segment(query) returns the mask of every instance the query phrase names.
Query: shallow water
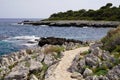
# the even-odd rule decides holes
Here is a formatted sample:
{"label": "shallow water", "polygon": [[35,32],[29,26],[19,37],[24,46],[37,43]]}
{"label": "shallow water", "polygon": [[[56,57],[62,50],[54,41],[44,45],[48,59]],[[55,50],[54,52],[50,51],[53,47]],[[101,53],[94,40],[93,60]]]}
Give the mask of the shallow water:
{"label": "shallow water", "polygon": [[[23,25],[19,25],[15,23],[20,22],[24,20],[26,20],[28,19],[0,19],[0,55],[3,54],[13,52],[13,51],[17,51],[23,48],[30,47],[34,45],[37,45],[37,43],[31,44],[26,42],[33,41],[36,39],[39,39],[39,37],[56,37],[72,39],[81,40],[98,40],[102,38],[102,37],[106,35],[106,33],[112,28],[89,28],[85,26],[84,28],[72,27],[58,27],[54,26],[50,27],[46,26],[39,26]],[[32,20],[38,20],[40,19],[30,19]],[[30,20],[29,18],[28,21],[29,20]]]}

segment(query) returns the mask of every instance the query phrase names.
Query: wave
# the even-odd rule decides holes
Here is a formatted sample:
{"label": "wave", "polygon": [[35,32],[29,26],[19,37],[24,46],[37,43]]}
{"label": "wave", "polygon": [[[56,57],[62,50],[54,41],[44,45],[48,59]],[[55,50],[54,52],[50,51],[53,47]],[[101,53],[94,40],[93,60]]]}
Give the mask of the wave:
{"label": "wave", "polygon": [[5,41],[10,43],[14,43],[14,44],[28,46],[29,47],[34,46],[38,44],[38,40],[41,38],[34,36],[18,36],[14,37],[11,37],[4,40]]}

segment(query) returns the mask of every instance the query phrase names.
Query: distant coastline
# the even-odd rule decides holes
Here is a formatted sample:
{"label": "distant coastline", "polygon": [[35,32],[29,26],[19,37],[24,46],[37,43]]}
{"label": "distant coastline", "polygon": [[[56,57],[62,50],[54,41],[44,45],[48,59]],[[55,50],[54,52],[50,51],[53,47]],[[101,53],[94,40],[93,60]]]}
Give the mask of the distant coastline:
{"label": "distant coastline", "polygon": [[64,27],[69,27],[73,26],[78,27],[86,27],[84,26],[91,27],[105,27],[103,28],[108,27],[118,27],[116,26],[120,25],[120,21],[96,21],[82,20],[55,20],[51,21],[47,20],[49,21],[24,21],[17,24],[23,24],[27,25],[25,24],[30,25],[36,25],[34,26],[41,25],[53,26]]}

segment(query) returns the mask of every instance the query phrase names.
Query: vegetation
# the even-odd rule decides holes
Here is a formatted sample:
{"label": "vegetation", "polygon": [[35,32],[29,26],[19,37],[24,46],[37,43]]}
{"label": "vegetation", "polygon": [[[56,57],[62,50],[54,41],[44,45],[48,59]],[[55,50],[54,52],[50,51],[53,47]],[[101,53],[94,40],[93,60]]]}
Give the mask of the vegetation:
{"label": "vegetation", "polygon": [[102,69],[98,71],[94,74],[99,76],[102,75],[106,75],[108,71],[106,70],[102,70]]}
{"label": "vegetation", "polygon": [[46,53],[50,53],[54,52],[59,53],[63,51],[64,51],[64,47],[60,46],[57,46],[51,45],[47,47],[46,47],[43,52]]}
{"label": "vegetation", "polygon": [[101,7],[100,9],[96,10],[89,9],[89,10],[82,9],[78,11],[75,11],[69,10],[66,12],[60,12],[52,14],[48,19],[45,20],[98,20],[113,21],[120,21],[120,14],[119,16],[120,12],[120,6],[118,7],[112,6],[112,3],[110,3],[106,4],[106,5]]}
{"label": "vegetation", "polygon": [[108,51],[113,52],[119,52],[119,56],[120,54],[120,25],[117,29],[113,29],[108,32],[107,34],[101,41],[103,44],[102,48]]}

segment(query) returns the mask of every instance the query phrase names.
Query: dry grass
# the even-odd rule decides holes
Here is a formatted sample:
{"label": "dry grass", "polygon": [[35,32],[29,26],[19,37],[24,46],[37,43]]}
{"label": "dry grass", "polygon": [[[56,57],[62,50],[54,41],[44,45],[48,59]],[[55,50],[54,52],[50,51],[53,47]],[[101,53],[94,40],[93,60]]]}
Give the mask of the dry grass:
{"label": "dry grass", "polygon": [[64,51],[64,47],[60,46],[53,45],[49,45],[45,47],[42,49],[42,52],[47,54],[50,53],[54,52],[59,53],[63,51]]}

